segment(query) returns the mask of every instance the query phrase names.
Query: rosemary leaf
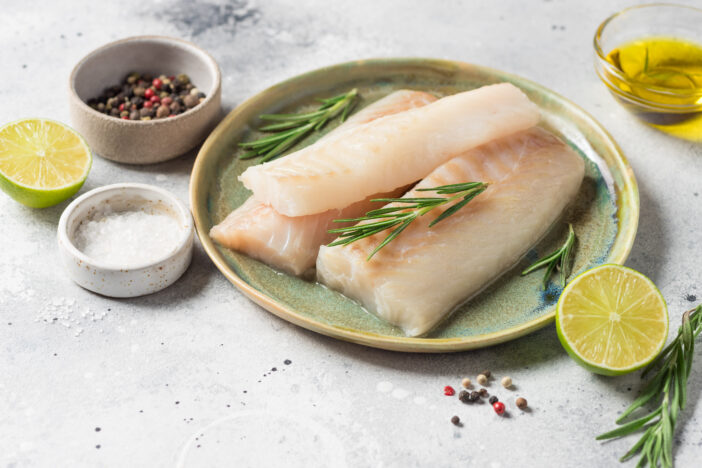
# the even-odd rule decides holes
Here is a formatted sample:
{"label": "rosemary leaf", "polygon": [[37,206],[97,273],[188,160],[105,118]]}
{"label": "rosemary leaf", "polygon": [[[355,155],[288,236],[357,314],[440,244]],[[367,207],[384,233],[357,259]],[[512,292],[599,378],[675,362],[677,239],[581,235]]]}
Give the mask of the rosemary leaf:
{"label": "rosemary leaf", "polygon": [[349,92],[325,99],[317,99],[323,104],[316,110],[311,112],[295,114],[263,114],[259,116],[261,120],[268,121],[273,123],[260,127],[258,130],[273,134],[262,137],[255,141],[238,143],[240,147],[249,150],[239,157],[242,159],[250,159],[261,156],[260,163],[269,161],[278,157],[311,133],[319,131],[331,120],[339,116],[344,122],[357,100],[358,92],[355,87]]}
{"label": "rosemary leaf", "polygon": [[660,414],[661,408],[647,415],[635,420],[629,422],[611,431],[597,436],[595,440],[603,440],[620,437],[631,433],[641,428],[652,419]]}
{"label": "rosemary leaf", "polygon": [[330,243],[328,246],[345,245],[389,229],[393,229],[386,237],[371,253],[367,258],[368,261],[381,249],[393,240],[417,218],[427,213],[435,208],[460,199],[462,200],[451,206],[430,223],[429,227],[454,214],[487,188],[488,184],[480,182],[468,182],[470,183],[453,184],[424,189],[417,189],[417,191],[433,191],[439,194],[454,195],[449,197],[418,197],[396,198],[381,198],[370,200],[374,202],[391,203],[399,204],[400,206],[385,207],[369,211],[362,217],[350,219],[337,219],[332,222],[358,222],[354,225],[330,230],[327,232],[339,234],[338,238]]}
{"label": "rosemary leaf", "polygon": [[569,229],[567,238],[565,242],[560,248],[535,262],[529,267],[522,271],[521,276],[524,276],[543,267],[547,267],[542,283],[542,289],[546,289],[549,280],[553,272],[557,267],[560,271],[561,287],[565,287],[567,278],[570,275],[573,257],[573,248],[576,237],[571,223]]}
{"label": "rosemary leaf", "polygon": [[[642,379],[650,372],[656,370],[656,374],[645,386],[641,394],[616,421],[621,427],[597,436],[598,440],[607,439],[624,436],[641,429],[645,429],[642,436],[620,460],[625,461],[639,455],[637,466],[673,467],[673,444],[675,429],[679,413],[685,408],[687,397],[687,382],[691,371],[694,348],[694,341],[702,332],[702,305],[683,314],[682,323],[675,338],[642,373]],[[632,413],[647,404],[655,400],[659,402],[658,407],[647,414],[627,423],[622,422]]]}

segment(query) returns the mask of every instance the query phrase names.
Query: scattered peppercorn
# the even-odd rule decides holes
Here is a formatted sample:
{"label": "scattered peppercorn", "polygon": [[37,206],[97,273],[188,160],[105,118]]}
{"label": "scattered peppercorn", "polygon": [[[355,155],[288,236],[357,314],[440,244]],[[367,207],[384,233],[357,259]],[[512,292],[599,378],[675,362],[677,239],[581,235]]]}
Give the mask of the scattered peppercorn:
{"label": "scattered peppercorn", "polygon": [[[100,96],[88,100],[87,104],[98,112],[111,116],[128,120],[149,120],[153,118],[160,119],[175,116],[195,107],[205,99],[206,95],[191,83],[189,77],[185,74],[169,77],[162,75],[156,77],[146,74],[132,72],[127,75],[121,84],[105,88]],[[141,112],[145,109],[152,109],[152,112]]]}
{"label": "scattered peppercorn", "polygon": [[457,426],[461,425],[460,424],[460,418],[456,415],[454,415],[451,419],[451,423]]}
{"label": "scattered peppercorn", "polygon": [[444,395],[448,396],[452,396],[455,395],[455,390],[450,386],[445,386],[444,389]]}
{"label": "scattered peppercorn", "polygon": [[481,388],[479,391],[480,396],[484,398],[488,396],[489,395],[487,390],[485,388]]}
{"label": "scattered peppercorn", "polygon": [[473,391],[472,393],[471,391],[470,397],[471,401],[475,402],[479,400],[480,399],[480,395],[479,392],[475,391]]}
{"label": "scattered peppercorn", "polygon": [[516,399],[516,405],[518,408],[523,410],[527,408],[528,404],[526,399],[522,397],[520,397]]}
{"label": "scattered peppercorn", "polygon": [[485,385],[487,384],[488,379],[486,375],[484,374],[479,374],[476,379],[479,384],[484,386]]}
{"label": "scattered peppercorn", "polygon": [[491,405],[495,405],[494,404],[499,401],[497,397],[493,395],[493,396],[490,397],[489,400],[488,400]]}
{"label": "scattered peppercorn", "polygon": [[510,377],[506,376],[501,379],[501,383],[503,387],[508,388],[510,388],[512,385],[512,380]]}
{"label": "scattered peppercorn", "polygon": [[500,415],[504,414],[505,410],[505,405],[501,402],[498,401],[493,404],[493,408],[496,414]]}
{"label": "scattered peppercorn", "polygon": [[468,378],[464,378],[462,381],[462,386],[465,388],[470,388],[471,384],[471,380]]}
{"label": "scattered peppercorn", "polygon": [[460,391],[458,396],[459,400],[463,402],[464,403],[468,403],[473,401],[470,398],[470,392],[463,390],[461,391]]}
{"label": "scattered peppercorn", "polygon": [[485,370],[480,373],[486,377],[486,378],[490,378],[491,376],[491,371],[489,370]]}

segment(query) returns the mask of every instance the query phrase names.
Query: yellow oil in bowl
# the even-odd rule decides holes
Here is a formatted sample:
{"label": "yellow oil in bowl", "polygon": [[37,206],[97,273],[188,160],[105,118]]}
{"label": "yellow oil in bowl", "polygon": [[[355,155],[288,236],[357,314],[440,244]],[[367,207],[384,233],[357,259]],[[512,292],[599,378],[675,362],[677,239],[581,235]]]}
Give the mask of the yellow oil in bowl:
{"label": "yellow oil in bowl", "polygon": [[680,137],[702,142],[702,45],[675,38],[653,37],[633,41],[615,48],[607,54],[606,60],[620,72],[621,76],[610,76],[610,83],[618,88],[624,95],[640,99],[639,103],[645,106],[628,103],[626,105],[645,121],[659,129]]}
{"label": "yellow oil in bowl", "polygon": [[[635,82],[664,89],[686,91],[682,98],[687,100],[682,102],[692,105],[702,103],[702,45],[697,44],[674,38],[649,38],[642,40],[637,40],[614,49],[607,55],[606,59],[628,77]],[[661,99],[661,104],[676,103],[672,100],[657,95],[645,94],[642,96],[654,99]],[[694,94],[701,94],[698,99],[694,99]]]}
{"label": "yellow oil in bowl", "polygon": [[601,24],[595,35],[596,69],[601,79],[621,104],[646,123],[660,130],[678,137],[702,143],[702,27],[702,9],[666,4],[653,4],[629,8],[613,15]]}

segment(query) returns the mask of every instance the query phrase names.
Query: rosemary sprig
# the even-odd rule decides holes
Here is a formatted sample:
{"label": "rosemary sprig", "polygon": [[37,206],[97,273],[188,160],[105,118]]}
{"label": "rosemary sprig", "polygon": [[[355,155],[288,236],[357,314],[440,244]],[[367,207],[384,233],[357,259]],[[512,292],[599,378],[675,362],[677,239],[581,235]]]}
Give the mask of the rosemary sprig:
{"label": "rosemary sprig", "polygon": [[557,250],[534,263],[522,272],[520,276],[524,276],[540,268],[546,267],[546,272],[543,278],[542,288],[546,289],[549,280],[553,272],[557,267],[560,272],[561,286],[565,287],[567,277],[570,276],[573,253],[573,248],[575,241],[575,234],[572,226],[570,223],[568,236],[564,244]]}
{"label": "rosemary sprig", "polygon": [[328,246],[345,245],[389,229],[394,229],[373,251],[367,258],[368,261],[381,249],[395,238],[416,219],[435,208],[460,199],[463,199],[446,210],[429,224],[429,228],[458,211],[488,187],[488,183],[476,182],[468,182],[423,189],[417,189],[417,191],[433,191],[440,195],[453,195],[449,197],[383,198],[370,200],[375,202],[396,203],[400,206],[387,207],[369,211],[363,217],[348,219],[338,219],[333,222],[350,222],[373,221],[368,223],[357,224],[342,228],[329,230],[328,232],[340,234],[338,238]]}
{"label": "rosemary sprig", "polygon": [[[642,454],[636,467],[642,467],[647,465],[669,467],[673,466],[672,446],[675,426],[679,412],[685,408],[687,397],[687,383],[691,370],[694,351],[694,341],[702,331],[702,305],[683,314],[682,323],[676,337],[642,373],[642,379],[654,369],[659,367],[657,372],[644,388],[639,396],[615,422],[621,426],[609,432],[597,436],[597,440],[610,439],[624,436],[640,430],[644,431],[642,436],[619,461],[626,461],[639,453]],[[660,400],[660,404],[656,409],[641,417],[625,423],[624,420],[637,409],[650,402]]]}
{"label": "rosemary sprig", "polygon": [[356,87],[346,93],[325,99],[317,99],[322,105],[314,112],[291,114],[264,114],[259,116],[263,120],[273,122],[258,129],[261,131],[274,133],[251,142],[239,143],[239,146],[247,150],[239,159],[249,159],[257,157],[261,157],[260,163],[274,159],[313,131],[319,131],[331,120],[340,115],[343,123],[357,102],[358,92]]}

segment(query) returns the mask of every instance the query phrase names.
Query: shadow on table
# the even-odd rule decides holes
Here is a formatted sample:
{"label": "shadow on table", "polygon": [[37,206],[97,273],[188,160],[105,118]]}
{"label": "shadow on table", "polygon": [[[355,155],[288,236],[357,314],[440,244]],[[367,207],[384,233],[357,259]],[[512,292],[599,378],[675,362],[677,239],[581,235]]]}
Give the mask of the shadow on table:
{"label": "shadow on table", "polygon": [[147,295],[133,298],[117,299],[134,307],[147,309],[155,312],[168,314],[172,308],[201,294],[206,287],[215,277],[218,272],[197,241],[194,246],[191,264],[182,277],[170,286],[161,291]]}
{"label": "shadow on table", "polygon": [[666,257],[669,244],[667,233],[665,229],[666,222],[662,213],[662,208],[659,203],[649,190],[648,183],[639,180],[640,210],[640,216],[636,239],[632,248],[627,265],[641,272],[650,278],[655,283],[659,279],[656,265],[661,264],[662,259]]}
{"label": "shadow on table", "polygon": [[335,354],[344,355],[353,360],[359,360],[377,367],[384,367],[413,374],[444,376],[451,375],[464,376],[469,369],[471,374],[483,369],[500,368],[505,370],[537,368],[547,365],[550,361],[563,357],[565,353],[558,339],[554,325],[549,325],[544,328],[527,336],[505,343],[482,349],[451,353],[407,353],[377,349],[338,340],[306,330],[302,331],[322,349]]}

